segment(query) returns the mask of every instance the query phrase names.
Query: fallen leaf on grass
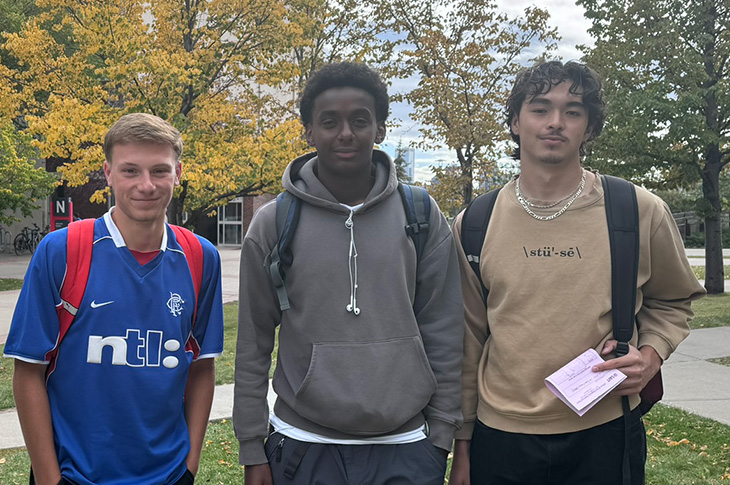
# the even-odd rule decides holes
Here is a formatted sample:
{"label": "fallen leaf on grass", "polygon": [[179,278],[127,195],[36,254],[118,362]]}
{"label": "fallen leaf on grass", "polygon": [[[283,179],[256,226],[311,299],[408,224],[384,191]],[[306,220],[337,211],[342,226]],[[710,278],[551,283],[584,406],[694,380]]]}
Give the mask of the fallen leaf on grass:
{"label": "fallen leaf on grass", "polygon": [[6,458],[0,458],[0,464],[5,464],[6,462]]}
{"label": "fallen leaf on grass", "polygon": [[688,444],[690,443],[688,439],[685,438],[678,441],[670,441],[667,443],[669,447],[670,446],[677,446],[683,444]]}

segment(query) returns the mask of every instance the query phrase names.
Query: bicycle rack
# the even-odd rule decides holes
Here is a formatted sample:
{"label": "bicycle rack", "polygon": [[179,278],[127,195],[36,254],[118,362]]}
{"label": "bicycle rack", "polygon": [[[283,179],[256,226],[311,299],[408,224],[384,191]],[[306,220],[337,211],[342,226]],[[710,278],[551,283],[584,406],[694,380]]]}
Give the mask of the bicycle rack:
{"label": "bicycle rack", "polygon": [[13,243],[12,234],[5,229],[0,227],[0,252],[6,251],[11,252],[13,249],[12,245]]}

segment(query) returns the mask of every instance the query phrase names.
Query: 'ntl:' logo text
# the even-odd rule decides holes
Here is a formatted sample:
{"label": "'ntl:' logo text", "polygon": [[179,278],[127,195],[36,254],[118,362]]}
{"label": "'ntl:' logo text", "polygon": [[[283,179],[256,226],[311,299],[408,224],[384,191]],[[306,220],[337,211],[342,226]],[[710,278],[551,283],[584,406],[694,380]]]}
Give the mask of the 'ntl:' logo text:
{"label": "'ntl:' logo text", "polygon": [[112,365],[123,365],[133,367],[158,367],[162,364],[165,368],[175,368],[179,363],[178,357],[168,356],[162,359],[162,347],[168,352],[177,352],[182,345],[178,340],[170,339],[163,342],[163,331],[147,330],[146,338],[142,338],[140,329],[127,329],[126,336],[109,336],[105,337],[94,335],[89,335],[87,355],[87,363],[94,364],[102,364],[103,349],[109,346],[112,350]]}

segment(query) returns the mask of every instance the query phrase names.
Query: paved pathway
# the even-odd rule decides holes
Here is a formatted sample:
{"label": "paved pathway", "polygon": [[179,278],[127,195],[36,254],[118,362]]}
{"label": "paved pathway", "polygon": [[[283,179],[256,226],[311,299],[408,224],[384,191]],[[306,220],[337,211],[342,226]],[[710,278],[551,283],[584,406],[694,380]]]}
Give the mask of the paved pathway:
{"label": "paved pathway", "polygon": [[730,425],[730,367],[709,362],[709,359],[730,356],[730,327],[694,330],[662,366],[665,390],[664,402],[669,405],[681,408],[696,414]]}
{"label": "paved pathway", "polygon": [[[664,403],[730,425],[730,367],[708,362],[707,359],[730,356],[730,327],[694,330],[663,367],[665,392]],[[223,299],[228,302],[237,300],[240,253],[236,248],[220,248],[222,267]],[[0,411],[0,449],[24,446],[21,430],[14,410]],[[233,385],[216,386],[211,419],[230,418],[233,399]],[[4,341],[19,291],[0,292],[0,344]],[[0,277],[22,278],[30,258],[4,255],[0,252]],[[703,256],[702,250],[687,250],[690,256]],[[270,388],[269,396],[270,402],[275,396]],[[730,250],[725,250],[725,258],[730,257]],[[725,287],[730,292],[730,286]]]}

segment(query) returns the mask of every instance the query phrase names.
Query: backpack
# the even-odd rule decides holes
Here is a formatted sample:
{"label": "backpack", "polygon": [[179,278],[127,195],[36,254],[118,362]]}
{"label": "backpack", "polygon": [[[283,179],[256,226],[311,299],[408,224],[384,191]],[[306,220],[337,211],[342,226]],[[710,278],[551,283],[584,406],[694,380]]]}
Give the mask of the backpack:
{"label": "backpack", "polygon": [[[61,288],[61,304],[57,309],[60,327],[58,340],[56,346],[46,357],[49,363],[46,374],[46,378],[54,371],[59,347],[73,322],[78,311],[86,289],[92,259],[94,228],[96,219],[83,219],[69,224],[67,235],[66,273]],[[196,321],[198,300],[202,283],[203,267],[203,253],[201,243],[191,231],[178,226],[170,225],[176,235],[177,240],[184,252],[192,277],[196,296],[192,322],[193,327]]]}
{"label": "backpack", "polygon": [[[292,263],[293,258],[291,250],[291,245],[298,223],[302,200],[286,191],[279,194],[276,199],[276,226],[278,241],[269,254],[265,259],[264,265],[270,275],[272,283],[276,291],[281,311],[289,310],[290,306],[286,290],[286,270]],[[399,183],[398,188],[405,211],[407,222],[405,229],[406,234],[412,239],[415,247],[418,261],[420,260],[428,235],[431,206],[430,198],[426,190],[421,187]]]}
{"label": "backpack", "polygon": [[[629,342],[633,335],[639,250],[638,207],[634,185],[617,177],[602,175],[601,180],[603,186],[611,257],[613,337],[618,342],[615,354],[619,357],[628,354]],[[462,247],[470,265],[480,282],[485,306],[489,290],[484,286],[479,267],[479,260],[488,225],[499,190],[498,188],[476,198],[469,204],[463,216],[461,233]],[[660,370],[647,384],[640,394],[641,400],[639,407],[641,414],[648,412],[654,404],[662,398],[663,388]],[[625,441],[623,467],[624,483],[628,483],[628,450],[630,406],[627,396],[622,396],[625,425]]]}
{"label": "backpack", "polygon": [[[638,209],[634,185],[617,177],[602,175],[611,254],[613,336],[619,343],[616,352],[617,356],[625,355],[628,351],[628,343],[633,336],[636,281],[638,272],[639,239],[638,232]],[[485,305],[489,291],[483,283],[479,267],[479,258],[486,234],[487,228],[500,187],[474,199],[468,206],[463,216],[461,232],[462,246],[470,266],[480,281]],[[641,393],[642,400],[640,407],[642,414],[648,412],[654,404],[660,400],[663,393],[660,371],[647,385]]]}

